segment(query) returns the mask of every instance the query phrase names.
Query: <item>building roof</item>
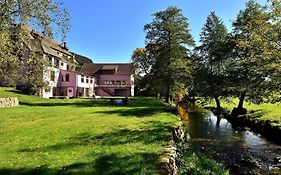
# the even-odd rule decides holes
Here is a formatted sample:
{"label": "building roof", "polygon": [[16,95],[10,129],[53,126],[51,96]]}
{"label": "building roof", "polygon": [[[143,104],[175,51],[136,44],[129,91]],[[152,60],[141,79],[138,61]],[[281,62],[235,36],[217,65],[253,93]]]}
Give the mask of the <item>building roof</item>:
{"label": "building roof", "polygon": [[118,66],[116,65],[105,65],[100,69],[103,70],[117,70]]}
{"label": "building roof", "polygon": [[89,63],[85,63],[82,68],[81,71],[82,74],[91,75],[91,76],[101,74],[100,71],[101,70],[116,70],[115,75],[129,75],[133,74],[133,64],[114,64],[99,64]]}
{"label": "building roof", "polygon": [[38,32],[36,32],[30,28],[24,25],[20,25],[21,30],[26,34],[29,39],[29,41],[27,42],[25,42],[29,48],[30,50],[35,51],[43,51],[43,52],[54,56],[59,58],[64,59],[63,57],[58,54],[58,51],[70,56],[73,56],[68,50],[64,48],[53,40],[49,38]]}

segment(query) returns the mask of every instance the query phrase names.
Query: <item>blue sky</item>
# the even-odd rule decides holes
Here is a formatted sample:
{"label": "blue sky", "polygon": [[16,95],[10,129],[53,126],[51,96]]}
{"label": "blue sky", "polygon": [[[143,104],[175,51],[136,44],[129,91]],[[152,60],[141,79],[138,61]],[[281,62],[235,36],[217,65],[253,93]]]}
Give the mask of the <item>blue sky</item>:
{"label": "blue sky", "polygon": [[[183,10],[183,15],[189,19],[189,25],[193,38],[198,42],[200,33],[203,26],[210,11],[215,11],[217,15],[221,18],[230,31],[231,27],[231,23],[235,18],[240,9],[243,9],[247,0],[65,0],[65,6],[69,9],[71,17],[71,30],[67,37],[68,46],[70,50],[90,58],[96,63],[123,63],[130,62],[130,60],[133,50],[138,47],[144,47],[145,43],[145,32],[142,30],[145,24],[152,22],[152,14],[158,11],[166,9],[169,6],[176,6]],[[260,0],[257,2],[265,2],[265,0]]]}

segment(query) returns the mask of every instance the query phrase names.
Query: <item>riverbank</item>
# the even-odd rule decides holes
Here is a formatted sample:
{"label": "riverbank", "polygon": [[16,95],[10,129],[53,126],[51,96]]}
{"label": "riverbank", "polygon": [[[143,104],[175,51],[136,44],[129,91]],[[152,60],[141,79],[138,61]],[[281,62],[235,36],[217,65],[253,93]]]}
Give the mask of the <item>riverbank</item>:
{"label": "riverbank", "polygon": [[229,168],[225,168],[222,164],[217,162],[210,157],[206,152],[204,153],[199,149],[193,147],[192,144],[192,139],[189,134],[192,134],[192,130],[188,130],[188,125],[190,125],[190,113],[200,113],[204,111],[200,106],[196,105],[195,106],[188,104],[184,103],[180,103],[179,105],[178,103],[178,113],[181,119],[182,123],[182,127],[185,134],[184,140],[180,140],[176,141],[176,145],[178,152],[177,164],[179,168],[178,173],[179,175],[194,174],[207,175],[211,174],[222,175],[229,175],[229,170],[226,170]]}
{"label": "riverbank", "polygon": [[[238,104],[238,100],[232,100],[232,102],[227,102],[223,101],[221,106],[225,109],[223,114],[226,119],[234,126],[232,127],[245,127],[249,128],[253,131],[260,134],[273,141],[280,144],[281,142],[281,103],[272,104],[268,103],[258,104],[260,105],[254,104],[250,104],[246,102],[244,106],[246,108],[247,112],[246,114],[239,115],[232,111],[237,105]],[[209,105],[205,105],[205,108],[210,110],[216,113],[216,110],[214,106],[214,102],[212,103],[207,104]]]}
{"label": "riverbank", "polygon": [[248,175],[249,174],[261,175],[268,174],[279,174],[280,173],[281,164],[279,160],[281,155],[281,146],[270,142],[260,135],[250,131],[247,129],[233,128],[231,124],[225,119],[220,116],[216,116],[211,112],[207,110],[189,110],[187,119],[188,121],[186,126],[191,139],[190,142],[191,147],[199,150],[205,154],[211,156],[215,160],[223,164],[230,172],[230,174]]}

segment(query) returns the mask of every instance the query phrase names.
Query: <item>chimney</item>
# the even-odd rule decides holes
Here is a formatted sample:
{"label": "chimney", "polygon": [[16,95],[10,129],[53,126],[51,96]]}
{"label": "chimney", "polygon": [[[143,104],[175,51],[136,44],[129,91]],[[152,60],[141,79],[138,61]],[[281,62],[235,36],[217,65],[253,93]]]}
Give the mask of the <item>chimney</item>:
{"label": "chimney", "polygon": [[63,42],[62,47],[63,49],[68,50],[68,48],[66,42]]}

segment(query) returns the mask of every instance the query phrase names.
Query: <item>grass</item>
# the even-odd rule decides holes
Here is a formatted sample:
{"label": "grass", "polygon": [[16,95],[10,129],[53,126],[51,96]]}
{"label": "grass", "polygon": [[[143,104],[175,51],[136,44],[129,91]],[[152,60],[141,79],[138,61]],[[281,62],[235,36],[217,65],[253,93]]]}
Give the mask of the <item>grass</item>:
{"label": "grass", "polygon": [[110,100],[102,99],[73,99],[67,100],[43,99],[36,96],[29,96],[17,93],[9,88],[0,88],[0,97],[18,97],[21,106],[16,107],[0,109],[0,174],[104,174],[108,175],[123,174],[157,174],[156,167],[160,155],[165,151],[165,147],[170,141],[170,128],[178,123],[178,118],[174,115],[163,111],[164,103],[151,98],[141,99],[136,98],[130,101],[128,105],[111,105]]}
{"label": "grass", "polygon": [[202,153],[195,149],[190,148],[189,145],[180,143],[177,146],[178,148],[181,153],[178,159],[179,161],[179,169],[178,174],[181,175],[188,175],[186,174],[195,175],[229,175],[229,171],[223,168],[222,169],[222,165],[214,161]]}
{"label": "grass", "polygon": [[[274,124],[281,126],[281,102],[273,104],[271,103],[254,104],[252,103],[244,102],[244,108],[246,108],[247,109],[249,114],[248,116],[257,118],[260,120],[275,120],[279,122]],[[239,101],[237,100],[239,99],[231,99],[228,101],[222,101],[222,102],[221,106],[229,111],[230,111],[235,107],[237,107]],[[207,105],[209,106],[215,106],[215,102],[213,100],[212,102]]]}
{"label": "grass", "polygon": [[[43,99],[36,96],[30,96],[19,93],[10,88],[0,88],[0,97],[18,97],[21,106],[9,108],[0,108],[0,174],[70,174],[81,174],[85,175],[89,174],[108,175],[157,174],[157,165],[167,146],[171,144],[170,128],[179,124],[178,117],[163,110],[166,105],[163,101],[157,100],[153,98],[134,98],[126,105],[112,105],[111,99],[63,99],[59,100],[55,99]],[[181,166],[180,170],[181,174],[193,172],[196,174],[225,174],[226,171],[219,164],[199,153],[195,153],[191,150],[184,149],[184,153],[179,161]]]}

